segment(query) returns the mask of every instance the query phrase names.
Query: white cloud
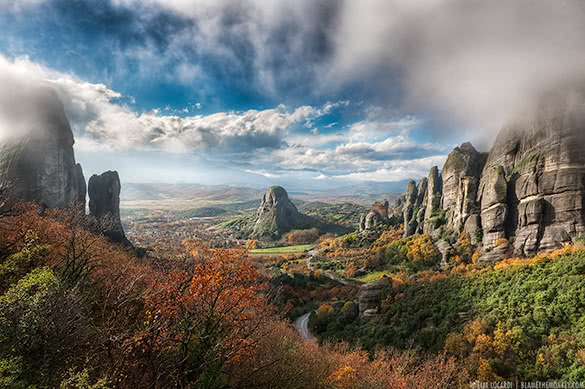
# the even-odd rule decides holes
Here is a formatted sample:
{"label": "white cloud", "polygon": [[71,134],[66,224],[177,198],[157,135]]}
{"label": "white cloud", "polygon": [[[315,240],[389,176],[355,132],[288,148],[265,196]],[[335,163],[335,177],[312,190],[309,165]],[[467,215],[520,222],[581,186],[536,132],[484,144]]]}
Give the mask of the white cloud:
{"label": "white cloud", "polygon": [[78,148],[85,150],[127,150],[131,149],[160,150],[175,152],[190,152],[194,151],[236,153],[247,153],[260,148],[272,149],[279,148],[292,126],[306,122],[328,113],[333,109],[347,103],[328,103],[321,107],[302,106],[290,112],[284,104],[272,109],[237,112],[220,112],[208,115],[199,115],[183,117],[171,115],[161,115],[160,109],[142,113],[136,113],[127,105],[119,102],[124,97],[102,84],[92,84],[77,79],[71,75],[56,72],[32,62],[27,57],[13,60],[0,56],[0,70],[24,82],[41,82],[52,86],[59,94],[65,106],[66,112],[76,136]]}
{"label": "white cloud", "polygon": [[[343,131],[333,134],[320,135],[316,132],[300,135],[292,130],[350,103],[346,101],[327,103],[320,107],[301,106],[291,111],[283,105],[270,109],[235,112],[220,112],[208,115],[178,116],[169,114],[173,111],[170,107],[141,113],[134,112],[124,101],[128,98],[102,84],[93,84],[78,79],[72,75],[57,72],[32,62],[28,58],[10,59],[0,56],[0,74],[22,82],[43,83],[54,88],[61,97],[76,138],[76,150],[91,151],[149,150],[173,152],[196,152],[235,166],[244,162],[252,166],[245,172],[278,179],[280,170],[299,171],[318,171],[319,175],[310,177],[320,181],[334,175],[349,179],[364,179],[391,181],[404,178],[408,173],[417,178],[433,161],[444,160],[445,148],[435,144],[418,144],[409,137],[410,130],[419,122],[412,118],[358,122]],[[0,92],[0,98],[11,99],[10,91]],[[26,100],[17,104],[26,108]]]}
{"label": "white cloud", "polygon": [[[173,12],[194,21],[198,29],[178,34],[171,41],[170,57],[182,58],[181,50],[185,45],[194,49],[198,55],[219,58],[232,69],[248,72],[253,85],[259,85],[266,94],[278,95],[280,84],[295,85],[299,79],[310,83],[312,93],[325,94],[366,80],[370,89],[380,92],[388,91],[388,102],[378,102],[385,107],[370,107],[373,115],[391,106],[400,111],[424,111],[452,134],[458,128],[471,129],[474,136],[498,131],[504,122],[530,111],[542,92],[560,85],[574,85],[585,80],[585,8],[581,0],[493,0],[469,4],[469,0],[374,0],[329,2],[269,0],[113,0],[118,6],[131,7],[146,6]],[[247,55],[238,55],[242,47]]]}
{"label": "white cloud", "polygon": [[[390,136],[379,142],[351,142],[351,131],[347,133],[328,136],[312,136],[308,135],[291,137],[287,140],[292,146],[274,151],[273,155],[280,161],[279,166],[286,169],[300,169],[317,170],[331,174],[341,174],[345,172],[360,172],[383,168],[395,168],[403,162],[405,167],[412,161],[417,160],[429,162],[429,158],[442,159],[450,150],[444,146],[431,143],[417,144],[405,134]],[[333,148],[318,149],[318,147],[333,141],[342,142]],[[325,138],[319,142],[320,137]]]}
{"label": "white cloud", "polygon": [[446,156],[433,156],[431,157],[409,160],[392,161],[385,164],[385,167],[371,171],[350,173],[336,176],[335,178],[342,179],[346,179],[358,181],[392,182],[413,179],[417,180],[428,175],[430,170],[433,166],[443,166],[446,160]]}
{"label": "white cloud", "polygon": [[389,135],[390,134],[406,134],[421,124],[421,120],[409,116],[409,117],[402,118],[391,120],[365,120],[354,123],[350,126],[351,140],[357,142],[374,138],[374,139]]}
{"label": "white cloud", "polygon": [[262,170],[254,170],[246,169],[245,172],[249,173],[263,176],[269,178],[278,178],[281,176],[279,175]]}
{"label": "white cloud", "polygon": [[40,5],[48,0],[0,0],[0,8],[15,11],[19,11],[27,7]]}
{"label": "white cloud", "polygon": [[342,142],[347,140],[347,135],[339,133],[337,134],[318,134],[318,132],[313,132],[313,130],[310,134],[292,135],[287,138],[288,143],[294,146],[296,145],[310,147],[318,147],[329,144],[334,143]]}

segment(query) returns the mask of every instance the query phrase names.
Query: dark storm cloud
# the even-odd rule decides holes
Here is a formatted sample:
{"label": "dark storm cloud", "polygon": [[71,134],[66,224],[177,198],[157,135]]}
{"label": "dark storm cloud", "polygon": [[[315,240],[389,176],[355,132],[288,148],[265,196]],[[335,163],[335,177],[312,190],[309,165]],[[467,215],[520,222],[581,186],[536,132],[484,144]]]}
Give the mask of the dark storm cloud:
{"label": "dark storm cloud", "polygon": [[[339,9],[338,2],[331,0],[322,1],[317,3],[302,1],[303,5],[291,7],[297,12],[279,15],[263,13],[264,6],[256,2],[234,1],[229,4],[198,2],[185,3],[186,12],[180,12],[182,8],[172,7],[173,2],[154,3],[146,1],[86,0],[49,0],[30,13],[42,15],[45,23],[51,18],[51,29],[61,42],[53,42],[64,47],[69,37],[75,37],[75,48],[82,55],[98,56],[89,50],[102,50],[104,56],[114,56],[116,70],[131,75],[138,70],[143,78],[169,78],[175,76],[181,81],[197,79],[196,74],[189,78],[188,71],[198,72],[215,84],[223,84],[232,88],[260,93],[276,93],[286,90],[290,94],[306,94],[308,85],[315,81],[318,66],[330,58],[333,48],[329,34]],[[103,58],[102,64],[111,66],[107,58]],[[199,8],[200,12],[194,14],[189,11]]]}

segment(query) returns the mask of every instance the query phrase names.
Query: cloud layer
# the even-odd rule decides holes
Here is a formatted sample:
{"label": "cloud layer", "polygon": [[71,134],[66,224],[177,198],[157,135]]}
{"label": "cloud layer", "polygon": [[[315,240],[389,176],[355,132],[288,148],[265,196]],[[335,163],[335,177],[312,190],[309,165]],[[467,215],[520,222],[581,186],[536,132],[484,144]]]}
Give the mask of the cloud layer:
{"label": "cloud layer", "polygon": [[[409,137],[410,131],[419,124],[417,119],[409,117],[397,120],[382,121],[376,108],[369,107],[365,118],[333,133],[320,134],[315,121],[350,106],[350,101],[328,102],[319,107],[305,106],[289,109],[282,105],[270,109],[220,112],[207,115],[181,116],[165,114],[159,110],[137,113],[132,106],[132,100],[101,84],[93,84],[34,63],[27,58],[9,59],[0,55],[0,80],[5,86],[9,80],[12,87],[0,91],[0,105],[8,108],[2,112],[0,124],[0,137],[30,129],[31,123],[25,119],[31,111],[27,95],[16,95],[12,92],[33,85],[46,85],[56,90],[64,104],[66,113],[76,137],[77,151],[102,152],[131,151],[187,153],[199,154],[208,160],[241,169],[246,172],[270,178],[293,172],[306,172],[318,179],[340,177],[359,180],[396,181],[424,175],[432,163],[441,163],[448,148],[437,144],[427,143],[418,144]],[[9,116],[10,107],[19,107],[21,114]],[[37,123],[32,127],[43,127]]]}
{"label": "cloud layer", "polygon": [[[118,9],[135,10],[136,18],[145,21],[152,20],[155,14],[167,13],[186,21],[184,25],[162,37],[164,44],[158,46],[154,40],[122,52],[122,58],[132,57],[152,68],[174,67],[176,76],[185,81],[223,77],[246,88],[256,88],[272,96],[296,91],[316,95],[339,92],[355,86],[386,109],[405,112],[424,112],[438,130],[464,129],[475,133],[495,132],[507,121],[528,113],[541,93],[562,84],[582,83],[585,78],[585,4],[579,0],[493,0],[489,1],[437,0],[294,1],[274,0],[112,0],[112,5]],[[158,53],[162,59],[156,67]]]}
{"label": "cloud layer", "polygon": [[[253,174],[277,176],[287,171],[313,172],[315,179],[336,176],[352,179],[392,179],[410,174],[421,176],[431,163],[439,163],[451,147],[446,137],[461,136],[486,148],[505,122],[531,116],[542,95],[557,88],[585,84],[585,4],[580,0],[363,0],[297,0],[110,0],[69,2],[65,0],[29,0],[22,2],[4,1],[5,13],[27,15],[36,9],[59,20],[67,15],[65,23],[89,39],[70,49],[87,55],[88,48],[107,53],[94,68],[106,67],[105,76],[79,77],[24,59],[0,59],[0,65],[26,79],[40,79],[58,89],[82,150],[156,150],[199,153],[209,159],[227,159]],[[229,105],[201,115],[191,114],[202,106],[192,100],[186,113],[176,109],[136,108],[131,98],[112,86],[110,79],[148,84],[169,83],[201,95],[204,104],[239,97],[263,103],[232,111]],[[26,48],[28,43],[15,36],[10,45]],[[76,9],[88,23],[75,27],[78,15],[69,10]],[[355,114],[349,119],[342,114],[345,108]],[[93,26],[90,34],[85,32],[86,26]]]}

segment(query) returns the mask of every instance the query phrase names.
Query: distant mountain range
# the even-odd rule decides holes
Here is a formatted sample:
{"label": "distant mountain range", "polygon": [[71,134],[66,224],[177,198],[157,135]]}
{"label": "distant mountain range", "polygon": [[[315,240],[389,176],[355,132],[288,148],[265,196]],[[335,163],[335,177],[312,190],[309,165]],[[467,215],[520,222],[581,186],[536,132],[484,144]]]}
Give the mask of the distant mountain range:
{"label": "distant mountain range", "polygon": [[[181,184],[147,183],[125,183],[122,188],[121,201],[148,201],[182,199],[193,199],[210,201],[243,202],[261,199],[266,189],[241,186],[221,185]],[[305,201],[321,201],[331,203],[354,203],[368,206],[375,200],[386,198],[390,201],[398,197],[400,192],[406,188],[408,182],[400,183],[387,183],[369,182],[367,183],[358,183],[337,188],[324,190],[291,191],[290,195],[294,199]]]}

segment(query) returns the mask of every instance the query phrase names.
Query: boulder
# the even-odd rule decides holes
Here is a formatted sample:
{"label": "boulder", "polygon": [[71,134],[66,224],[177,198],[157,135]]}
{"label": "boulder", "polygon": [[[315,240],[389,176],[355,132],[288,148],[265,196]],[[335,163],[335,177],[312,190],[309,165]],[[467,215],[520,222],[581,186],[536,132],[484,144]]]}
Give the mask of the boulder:
{"label": "boulder", "polygon": [[441,240],[435,244],[437,248],[441,254],[442,258],[441,259],[441,267],[445,269],[449,267],[448,262],[450,256],[451,256],[453,249],[452,245],[447,242],[443,240]]}
{"label": "boulder", "polygon": [[362,285],[360,288],[358,297],[359,301],[359,310],[360,318],[373,318],[378,314],[380,305],[381,296],[384,290],[392,285],[391,279],[386,278],[382,278],[373,282]]}

